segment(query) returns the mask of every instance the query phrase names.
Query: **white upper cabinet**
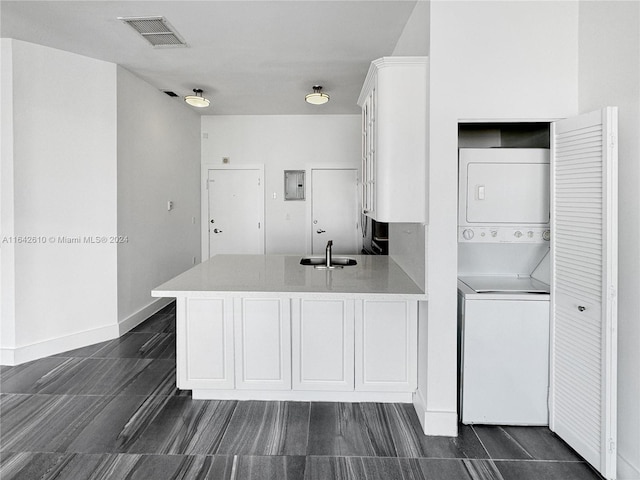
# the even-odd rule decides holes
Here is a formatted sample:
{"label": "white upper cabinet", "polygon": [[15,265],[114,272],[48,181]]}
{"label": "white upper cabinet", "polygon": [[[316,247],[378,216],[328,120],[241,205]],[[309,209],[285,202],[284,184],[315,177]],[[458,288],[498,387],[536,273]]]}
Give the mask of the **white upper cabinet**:
{"label": "white upper cabinet", "polygon": [[362,212],[379,222],[426,223],[426,178],[428,91],[428,57],[384,57],[372,62],[357,103],[362,109]]}

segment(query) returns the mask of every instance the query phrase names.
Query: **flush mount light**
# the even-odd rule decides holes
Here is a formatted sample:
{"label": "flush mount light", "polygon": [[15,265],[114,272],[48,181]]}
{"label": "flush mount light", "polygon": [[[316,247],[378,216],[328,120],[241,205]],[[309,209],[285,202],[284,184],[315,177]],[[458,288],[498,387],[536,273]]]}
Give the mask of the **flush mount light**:
{"label": "flush mount light", "polygon": [[203,97],[203,89],[193,89],[194,95],[189,95],[184,97],[185,102],[192,106],[201,108],[210,106],[210,101]]}
{"label": "flush mount light", "polygon": [[315,105],[319,105],[324,104],[328,102],[330,98],[328,94],[322,92],[322,86],[316,85],[311,88],[313,88],[313,93],[307,94],[305,97],[305,101],[311,104]]}

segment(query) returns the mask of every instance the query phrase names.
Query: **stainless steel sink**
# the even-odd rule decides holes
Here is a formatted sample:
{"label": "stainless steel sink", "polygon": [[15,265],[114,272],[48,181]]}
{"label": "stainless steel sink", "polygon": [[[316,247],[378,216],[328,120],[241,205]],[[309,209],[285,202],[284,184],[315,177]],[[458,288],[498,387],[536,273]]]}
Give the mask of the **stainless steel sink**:
{"label": "stainless steel sink", "polygon": [[328,267],[326,264],[326,257],[321,257],[303,257],[300,261],[300,265],[313,266],[319,269],[327,269],[342,268],[345,266],[350,266],[357,265],[357,261],[355,259],[347,257],[333,256],[330,259],[330,264]]}

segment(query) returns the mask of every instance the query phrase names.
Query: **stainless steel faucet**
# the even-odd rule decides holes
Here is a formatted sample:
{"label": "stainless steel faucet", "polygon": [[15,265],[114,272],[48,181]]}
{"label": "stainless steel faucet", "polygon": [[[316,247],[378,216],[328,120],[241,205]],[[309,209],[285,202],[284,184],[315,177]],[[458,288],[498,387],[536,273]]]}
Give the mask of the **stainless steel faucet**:
{"label": "stainless steel faucet", "polygon": [[332,246],[333,242],[330,239],[327,243],[326,250],[326,254],[325,263],[326,267],[331,267]]}

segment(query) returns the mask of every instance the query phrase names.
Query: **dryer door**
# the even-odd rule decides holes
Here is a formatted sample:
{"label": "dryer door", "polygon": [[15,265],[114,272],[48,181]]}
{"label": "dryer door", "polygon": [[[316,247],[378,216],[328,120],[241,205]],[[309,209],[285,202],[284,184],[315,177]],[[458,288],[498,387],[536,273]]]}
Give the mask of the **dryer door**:
{"label": "dryer door", "polygon": [[473,163],[468,166],[467,175],[467,222],[474,224],[481,223],[496,225],[508,223],[523,224],[539,224],[543,225],[549,223],[549,164],[541,163]]}
{"label": "dryer door", "polygon": [[490,226],[494,227],[509,226],[546,226],[549,222],[549,150],[540,148],[466,148],[459,151],[459,226]]}

